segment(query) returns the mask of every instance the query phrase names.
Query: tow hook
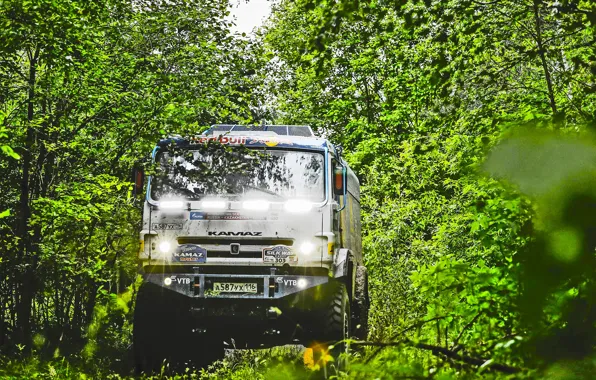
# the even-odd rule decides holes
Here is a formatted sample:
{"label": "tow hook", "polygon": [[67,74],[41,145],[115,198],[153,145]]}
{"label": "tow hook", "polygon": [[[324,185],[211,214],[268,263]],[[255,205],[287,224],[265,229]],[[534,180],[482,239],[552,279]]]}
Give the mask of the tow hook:
{"label": "tow hook", "polygon": [[266,313],[268,319],[276,319],[281,315],[281,311],[279,308],[275,307],[271,306],[273,307],[269,307]]}
{"label": "tow hook", "polygon": [[195,317],[200,317],[205,315],[206,311],[204,307],[191,307],[190,310],[192,316]]}

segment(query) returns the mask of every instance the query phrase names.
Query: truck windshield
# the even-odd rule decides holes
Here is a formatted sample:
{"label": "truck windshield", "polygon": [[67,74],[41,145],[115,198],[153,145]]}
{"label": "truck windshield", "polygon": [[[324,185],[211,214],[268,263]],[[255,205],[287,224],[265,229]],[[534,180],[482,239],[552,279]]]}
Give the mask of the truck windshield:
{"label": "truck windshield", "polygon": [[319,153],[299,151],[264,150],[250,149],[243,147],[228,147],[212,144],[189,150],[166,151],[159,154],[156,160],[157,165],[151,181],[151,197],[155,200],[167,198],[184,198],[190,200],[198,200],[208,197],[253,198],[268,199],[273,201],[298,198],[318,202],[324,200],[324,170],[323,155]]}

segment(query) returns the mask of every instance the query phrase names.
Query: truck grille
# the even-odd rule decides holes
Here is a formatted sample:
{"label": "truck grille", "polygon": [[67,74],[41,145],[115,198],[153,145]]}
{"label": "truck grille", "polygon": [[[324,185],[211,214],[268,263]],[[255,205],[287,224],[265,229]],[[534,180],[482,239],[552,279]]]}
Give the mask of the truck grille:
{"label": "truck grille", "polygon": [[228,251],[223,251],[207,250],[207,258],[216,258],[214,257],[221,258],[262,258],[262,251],[256,251],[252,250],[248,251],[243,251],[242,248],[238,254],[232,254]]}
{"label": "truck grille", "polygon": [[[182,236],[177,239],[179,244],[196,244],[201,246],[206,249],[208,258],[262,258],[262,252],[263,248],[279,245],[292,246],[294,241],[286,238],[267,238],[245,237],[198,237]],[[233,244],[239,244],[239,253],[232,254],[229,247]]]}

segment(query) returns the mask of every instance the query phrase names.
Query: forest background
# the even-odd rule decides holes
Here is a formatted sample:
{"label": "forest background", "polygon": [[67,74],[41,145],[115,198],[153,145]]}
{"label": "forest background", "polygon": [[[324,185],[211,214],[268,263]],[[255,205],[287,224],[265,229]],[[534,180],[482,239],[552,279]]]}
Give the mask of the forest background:
{"label": "forest background", "polygon": [[[384,378],[449,378],[504,377],[587,378],[596,371],[596,143],[591,134],[596,116],[596,2],[588,0],[401,0],[275,1],[272,16],[254,38],[230,34],[227,0],[2,0],[0,12],[0,376],[49,378],[130,377],[131,316],[134,302],[140,207],[130,194],[130,169],[141,159],[146,159],[156,140],[171,133],[194,134],[215,123],[305,123],[344,148],[347,159],[361,179],[365,260],[370,272],[371,305],[369,346],[354,356],[346,373],[326,364],[323,377]],[[232,378],[307,377],[322,374],[304,367],[295,349],[235,353],[202,373],[177,375]]]}

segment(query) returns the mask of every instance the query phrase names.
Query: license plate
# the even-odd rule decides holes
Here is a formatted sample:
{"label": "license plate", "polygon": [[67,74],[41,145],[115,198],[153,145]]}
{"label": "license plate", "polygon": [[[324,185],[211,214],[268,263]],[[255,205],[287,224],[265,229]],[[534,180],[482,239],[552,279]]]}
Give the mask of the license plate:
{"label": "license plate", "polygon": [[241,293],[257,293],[257,283],[225,283],[215,282],[213,290],[218,292]]}

